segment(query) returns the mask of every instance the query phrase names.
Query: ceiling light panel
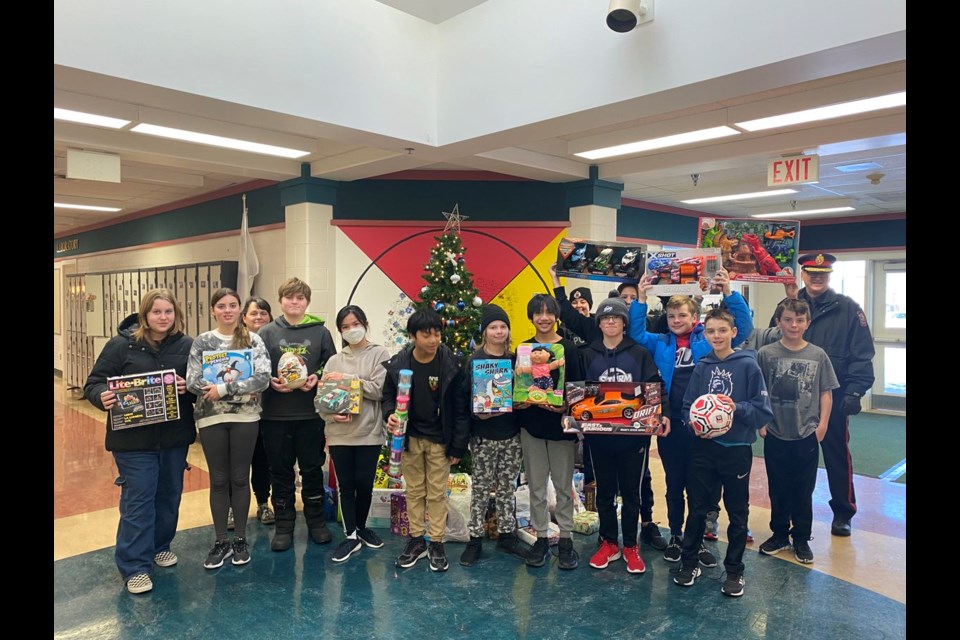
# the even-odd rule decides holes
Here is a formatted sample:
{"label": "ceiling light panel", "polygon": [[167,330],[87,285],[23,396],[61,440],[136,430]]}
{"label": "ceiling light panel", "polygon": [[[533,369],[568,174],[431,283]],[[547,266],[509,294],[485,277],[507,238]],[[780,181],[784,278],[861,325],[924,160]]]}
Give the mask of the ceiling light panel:
{"label": "ceiling light panel", "polygon": [[131,121],[89,113],[58,108],[54,107],[53,119],[67,121],[94,126],[115,129],[119,129],[129,125]]}
{"label": "ceiling light panel", "polygon": [[779,189],[773,190],[724,195],[684,200],[680,201],[685,204],[704,204],[733,201],[754,199],[784,195],[796,193],[797,191],[793,189]]}
{"label": "ceiling light panel", "polygon": [[887,95],[834,104],[746,121],[735,121],[735,126],[750,132],[789,127],[800,124],[832,119],[881,110],[906,106],[906,91]]}
{"label": "ceiling light panel", "polygon": [[[706,113],[683,117],[616,131],[607,132],[569,141],[567,148],[569,154],[587,158],[585,154],[610,148],[666,138],[682,134],[726,127],[727,121],[725,111],[721,109]],[[679,141],[671,144],[687,144],[687,142]],[[736,133],[735,129],[730,129],[732,135]],[[638,153],[641,151],[628,151],[627,153]]]}

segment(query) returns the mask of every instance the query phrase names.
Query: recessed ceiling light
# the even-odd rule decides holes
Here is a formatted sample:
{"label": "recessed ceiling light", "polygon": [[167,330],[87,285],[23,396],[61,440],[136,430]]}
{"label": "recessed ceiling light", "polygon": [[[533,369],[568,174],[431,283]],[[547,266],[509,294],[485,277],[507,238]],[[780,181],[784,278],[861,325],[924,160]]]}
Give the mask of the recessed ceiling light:
{"label": "recessed ceiling light", "polygon": [[54,119],[62,120],[115,129],[119,129],[129,125],[131,121],[115,118],[64,109],[58,108],[54,108]]}
{"label": "recessed ceiling light", "polygon": [[798,211],[792,211],[772,213],[762,214],[754,214],[750,217],[759,218],[765,218],[788,217],[802,216],[855,210],[855,208],[851,206],[845,206],[841,207],[837,207],[817,209]]}
{"label": "recessed ceiling light", "polygon": [[114,212],[121,211],[122,208],[86,205],[60,203],[54,203],[54,208],[60,208],[108,212]]}
{"label": "recessed ceiling light", "polygon": [[867,171],[880,169],[884,168],[880,164],[873,162],[866,162],[864,163],[859,163],[843,165],[839,165],[835,167],[836,170],[842,172],[847,173]]}
{"label": "recessed ceiling light", "polygon": [[906,102],[906,91],[883,96],[831,105],[748,121],[735,123],[736,126],[750,132],[783,127],[809,122],[835,118],[872,111],[903,106]]}
{"label": "recessed ceiling light", "polygon": [[687,204],[702,204],[759,198],[791,194],[798,192],[793,189],[781,189],[777,190],[773,190],[735,194],[723,196],[708,197],[695,199],[683,200],[681,202]]}
{"label": "recessed ceiling light", "polygon": [[294,159],[309,155],[310,152],[248,141],[156,125],[141,123],[130,129],[134,132],[214,146]]}
{"label": "recessed ceiling light", "polygon": [[601,159],[621,155],[631,154],[656,149],[692,143],[740,134],[740,132],[730,127],[720,126],[661,137],[598,149],[573,154],[579,157],[592,160]]}

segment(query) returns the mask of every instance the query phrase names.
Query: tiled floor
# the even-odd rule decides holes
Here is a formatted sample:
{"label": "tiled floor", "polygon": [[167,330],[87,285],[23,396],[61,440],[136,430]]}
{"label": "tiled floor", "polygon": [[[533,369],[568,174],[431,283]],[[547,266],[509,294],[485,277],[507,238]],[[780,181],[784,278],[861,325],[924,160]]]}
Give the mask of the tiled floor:
{"label": "tiled floor", "polygon": [[[393,565],[405,541],[382,530],[387,545],[381,550],[364,550],[344,564],[333,564],[329,555],[343,534],[335,530],[332,545],[309,543],[302,520],[297,524],[295,549],[281,554],[269,551],[271,528],[252,521],[248,528],[253,560],[249,565],[207,571],[201,565],[212,542],[205,463],[197,444],[191,447],[178,535],[172,546],[181,559],[176,567],[155,570],[153,592],[136,596],[127,593],[113,563],[119,490],[112,458],[103,448],[103,415],[71,392],[55,376],[54,621],[55,638],[197,638],[223,636],[231,639],[277,637],[372,638],[769,638],[901,638],[906,636],[905,485],[857,477],[859,509],[852,538],[831,537],[825,476],[820,478],[816,499],[812,566],[799,565],[790,555],[763,557],[754,550],[769,534],[764,461],[755,459],[750,524],[757,541],[746,553],[746,595],[736,600],[720,594],[723,569],[708,569],[691,589],[672,584],[673,567],[652,550],[642,549],[648,572],[630,575],[619,560],[600,572],[586,563],[596,537],[575,535],[582,565],[575,571],[558,571],[555,562],[534,570],[486,545],[482,560],[469,570],[456,564],[464,545],[447,543],[450,570],[443,575],[430,572],[424,560],[406,571]],[[665,523],[662,466],[654,459],[655,519]],[[716,551],[721,558],[725,543],[722,535]]]}

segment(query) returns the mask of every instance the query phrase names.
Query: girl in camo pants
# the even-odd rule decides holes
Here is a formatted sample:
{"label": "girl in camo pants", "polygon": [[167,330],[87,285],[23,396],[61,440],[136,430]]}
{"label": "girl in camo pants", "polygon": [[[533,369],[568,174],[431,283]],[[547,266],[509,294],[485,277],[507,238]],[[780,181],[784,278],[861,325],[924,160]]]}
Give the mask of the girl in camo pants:
{"label": "girl in camo pants", "polygon": [[[472,457],[472,481],[471,518],[468,526],[470,539],[460,559],[460,565],[471,567],[480,556],[484,531],[484,518],[490,492],[495,489],[499,537],[497,548],[522,559],[524,555],[523,545],[516,537],[514,485],[521,466],[521,449],[518,423],[513,412],[507,413],[481,413],[472,415],[469,447]],[[474,362],[481,360],[509,360],[515,365],[515,354],[510,351],[509,319],[503,309],[494,304],[487,304],[481,312],[481,344],[467,361],[460,401],[473,406],[472,374]]]}

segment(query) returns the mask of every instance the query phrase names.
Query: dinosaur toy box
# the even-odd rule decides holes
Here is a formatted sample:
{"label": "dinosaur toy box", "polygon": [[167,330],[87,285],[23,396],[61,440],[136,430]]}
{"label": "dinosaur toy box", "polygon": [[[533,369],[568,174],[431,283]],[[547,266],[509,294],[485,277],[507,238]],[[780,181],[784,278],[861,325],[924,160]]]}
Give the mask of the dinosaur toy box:
{"label": "dinosaur toy box", "polygon": [[787,283],[796,281],[800,225],[799,221],[726,218],[700,218],[698,246],[702,248],[716,248],[720,250],[720,262],[729,273],[731,281]]}

